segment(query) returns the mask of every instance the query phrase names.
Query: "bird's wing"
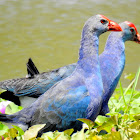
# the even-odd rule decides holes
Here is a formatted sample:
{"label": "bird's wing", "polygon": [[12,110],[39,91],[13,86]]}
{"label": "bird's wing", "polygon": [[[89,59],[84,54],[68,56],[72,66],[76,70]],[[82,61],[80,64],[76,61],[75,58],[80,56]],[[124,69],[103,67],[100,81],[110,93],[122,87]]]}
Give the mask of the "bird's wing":
{"label": "bird's wing", "polygon": [[90,100],[86,87],[84,86],[84,82],[82,81],[80,77],[74,76],[69,76],[69,77],[59,82],[46,92],[33,103],[28,107],[14,114],[5,116],[7,120],[9,120],[14,123],[30,124],[32,125],[40,123],[45,123],[48,125],[46,129],[52,129],[56,126],[60,131],[60,129],[64,129],[72,125],[74,121],[75,122],[77,118],[85,118],[86,116],[86,109],[88,105]]}
{"label": "bird's wing", "polygon": [[55,70],[48,72],[46,72],[39,74],[32,78],[22,78],[7,80],[0,82],[0,88],[10,91],[15,93],[16,96],[27,96],[38,97],[46,91],[51,87],[57,82],[65,78],[71,74],[74,70],[75,68],[75,64],[71,65],[65,66]]}
{"label": "bird's wing", "polygon": [[[69,126],[72,125],[72,122],[75,122],[77,118],[85,118],[86,116],[86,110],[90,101],[90,97],[87,91],[87,89],[84,85],[84,83],[82,86],[80,79],[77,79],[76,83],[75,80],[70,81],[66,80],[70,77],[67,78],[53,86],[53,87],[44,94],[41,97],[39,102],[41,102],[34,115],[32,118],[32,124],[43,123],[50,123],[50,125],[53,125],[60,129],[65,129]],[[76,84],[76,88],[75,86]]]}

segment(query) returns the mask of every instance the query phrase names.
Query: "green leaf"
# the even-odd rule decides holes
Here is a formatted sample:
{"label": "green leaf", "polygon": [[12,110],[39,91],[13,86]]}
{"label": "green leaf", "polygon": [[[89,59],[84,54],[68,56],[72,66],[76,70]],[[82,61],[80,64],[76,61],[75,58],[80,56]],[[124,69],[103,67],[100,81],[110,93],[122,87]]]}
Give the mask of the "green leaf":
{"label": "green leaf", "polygon": [[[64,133],[66,131],[62,132],[54,131],[56,132],[49,132],[45,133],[40,137],[43,138],[45,140],[70,140],[70,136]],[[70,131],[73,129],[69,129]],[[69,133],[69,132],[68,131],[68,133]]]}
{"label": "green leaf", "polygon": [[[140,136],[140,129],[139,131],[135,131],[130,134],[129,137],[134,140],[139,140]],[[133,130],[134,130],[134,129],[133,128]]]}
{"label": "green leaf", "polygon": [[0,89],[0,94],[6,91],[7,90]]}
{"label": "green leaf", "polygon": [[45,140],[53,140],[54,139],[54,135],[53,132],[45,132],[47,133],[42,133],[44,134],[40,137],[43,138]]}
{"label": "green leaf", "polygon": [[115,99],[118,100],[120,99],[120,95],[121,94],[117,93],[115,94],[114,95]]}
{"label": "green leaf", "polygon": [[134,94],[136,86],[137,85],[140,73],[140,66],[137,73],[136,73],[134,85],[133,85],[130,99],[128,106],[125,112],[128,112],[129,110],[129,108],[131,104],[132,98]]}
{"label": "green leaf", "polygon": [[64,132],[60,132],[56,130],[56,131],[53,132],[53,134],[54,140],[58,140],[65,139]]}
{"label": "green leaf", "polygon": [[140,101],[140,92],[136,91],[135,92],[135,96],[134,94],[133,99],[139,99]]}
{"label": "green leaf", "polygon": [[131,108],[130,110],[130,114],[139,114],[140,112],[140,107],[136,107],[138,108]]}
{"label": "green leaf", "polygon": [[124,103],[125,107],[127,106],[126,103],[124,96],[124,94],[122,86],[121,81],[119,81],[120,87],[120,92],[122,96],[123,100],[123,105]]}
{"label": "green leaf", "polygon": [[24,135],[24,131],[19,127],[14,125],[12,125],[19,133],[19,135]]}
{"label": "green leaf", "polygon": [[129,80],[132,81],[135,77],[135,73],[128,73],[130,74],[126,74],[124,78]]}
{"label": "green leaf", "polygon": [[4,99],[0,98],[0,102],[7,101]]}
{"label": "green leaf", "polygon": [[55,136],[54,140],[70,140],[70,136],[64,134],[64,132],[56,132],[55,130],[54,134],[54,138]]}
{"label": "green leaf", "polygon": [[135,114],[134,119],[138,121],[139,119],[140,121],[140,114],[137,115],[136,116]]}
{"label": "green leaf", "polygon": [[95,121],[98,125],[102,125],[104,122],[108,121],[109,117],[105,117],[105,116],[98,115],[98,116]]}
{"label": "green leaf", "polygon": [[118,117],[116,114],[115,116],[111,116],[108,120],[101,125],[102,126],[97,127],[97,131],[100,132],[102,130],[104,130],[108,132],[111,132],[111,128],[115,125],[117,125],[118,121]]}
{"label": "green leaf", "polygon": [[10,138],[14,138],[17,137],[17,130],[14,128],[10,128],[8,131]]}
{"label": "green leaf", "polygon": [[132,123],[128,126],[132,129],[134,129],[139,130],[140,128],[140,121],[136,121]]}
{"label": "green leaf", "polygon": [[35,140],[45,140],[42,138],[38,138]]}
{"label": "green leaf", "polygon": [[133,138],[133,140],[139,140],[140,136],[140,130]]}
{"label": "green leaf", "polygon": [[123,140],[121,136],[120,132],[117,131],[117,132],[112,131],[112,132],[108,134],[103,136],[102,139],[103,140]]}
{"label": "green leaf", "polygon": [[1,136],[7,132],[8,132],[8,128],[9,130],[8,126],[4,125],[5,124],[0,123],[0,134]]}
{"label": "green leaf", "polygon": [[95,135],[93,136],[85,139],[88,140],[101,140],[103,139],[99,136]]}
{"label": "green leaf", "polygon": [[88,119],[82,118],[78,118],[80,119],[76,119],[88,125],[90,131],[92,129],[95,124],[94,122]]}
{"label": "green leaf", "polygon": [[31,127],[25,132],[23,136],[25,140],[30,140],[28,139],[36,138],[37,135],[39,130],[43,128],[46,124],[37,124],[39,125],[35,125]]}
{"label": "green leaf", "polygon": [[12,114],[17,112],[23,109],[23,107],[15,105],[15,104],[11,102],[6,108],[6,109],[5,113],[8,114]]}
{"label": "green leaf", "polygon": [[69,135],[69,136],[73,133],[74,129],[68,129],[64,131],[64,134]]}
{"label": "green leaf", "polygon": [[125,100],[128,104],[129,102],[131,97],[130,93],[129,95],[125,95]]}
{"label": "green leaf", "polygon": [[73,134],[71,138],[71,140],[85,140],[86,137],[84,133],[84,129],[80,130],[82,131],[78,131],[78,132]]}

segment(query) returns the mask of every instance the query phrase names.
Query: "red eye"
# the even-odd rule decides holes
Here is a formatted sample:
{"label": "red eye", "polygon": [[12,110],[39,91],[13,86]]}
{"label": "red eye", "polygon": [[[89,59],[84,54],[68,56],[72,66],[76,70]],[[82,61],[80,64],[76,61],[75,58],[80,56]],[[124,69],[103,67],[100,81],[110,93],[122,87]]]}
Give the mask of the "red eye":
{"label": "red eye", "polygon": [[134,29],[130,29],[131,32],[134,32]]}
{"label": "red eye", "polygon": [[103,24],[107,21],[103,19],[99,22],[101,22]]}

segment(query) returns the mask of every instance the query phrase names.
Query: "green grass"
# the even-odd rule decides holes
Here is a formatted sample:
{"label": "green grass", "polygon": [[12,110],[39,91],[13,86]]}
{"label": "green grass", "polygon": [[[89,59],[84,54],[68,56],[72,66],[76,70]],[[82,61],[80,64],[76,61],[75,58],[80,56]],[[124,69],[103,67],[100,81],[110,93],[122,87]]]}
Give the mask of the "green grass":
{"label": "green grass", "polygon": [[[140,138],[140,91],[136,91],[136,86],[139,78],[140,72],[140,67],[135,77],[127,88],[123,88],[121,82],[119,82],[119,86],[115,91],[109,102],[110,113],[107,114],[111,117],[99,116],[98,116],[95,122],[85,119],[77,119],[80,121],[84,122],[82,130],[75,133],[73,133],[73,129],[66,130],[62,132],[54,131],[56,132],[49,132],[45,133],[40,137],[42,138],[36,138],[37,134],[37,132],[45,125],[36,125],[31,127],[25,132],[24,133],[20,127],[14,126],[10,129],[5,125],[1,123],[0,126],[0,139],[2,139],[2,135],[7,140],[16,138],[18,140],[36,140],[34,139],[41,140],[139,140]],[[13,105],[7,107],[6,112],[10,114],[22,109],[21,107],[18,107]],[[83,130],[87,129],[87,131],[86,132]]]}

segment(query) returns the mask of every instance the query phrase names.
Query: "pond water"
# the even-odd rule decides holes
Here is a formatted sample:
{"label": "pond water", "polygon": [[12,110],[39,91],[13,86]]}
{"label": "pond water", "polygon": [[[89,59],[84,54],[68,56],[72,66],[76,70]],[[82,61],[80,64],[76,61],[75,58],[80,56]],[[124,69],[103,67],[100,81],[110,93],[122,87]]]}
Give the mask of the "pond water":
{"label": "pond water", "polygon": [[[41,72],[45,71],[76,62],[78,58],[78,53],[80,42],[82,28],[86,20],[91,16],[97,14],[102,14],[119,23],[127,20],[133,22],[136,26],[140,33],[140,1],[136,0],[114,0],[110,1],[106,0],[44,0],[0,0],[0,81],[13,78],[24,77],[26,74],[26,63],[29,57],[31,57]],[[138,69],[140,62],[140,45],[130,41],[125,44],[126,46],[126,64],[122,78],[123,84],[124,86],[128,85],[129,81],[123,78],[125,74],[130,72],[135,73]],[[109,33],[106,33],[100,37],[100,53],[103,51],[105,43]]]}

